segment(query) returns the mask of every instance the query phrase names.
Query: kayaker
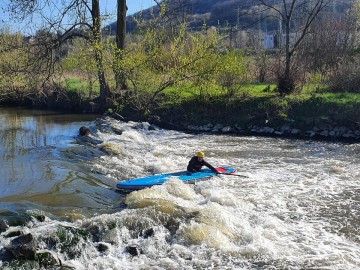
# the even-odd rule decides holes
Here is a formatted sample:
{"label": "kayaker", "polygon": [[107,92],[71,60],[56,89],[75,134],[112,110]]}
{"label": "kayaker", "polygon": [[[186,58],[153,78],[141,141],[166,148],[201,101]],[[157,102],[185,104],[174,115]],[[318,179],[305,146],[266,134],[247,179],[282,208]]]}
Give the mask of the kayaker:
{"label": "kayaker", "polygon": [[189,162],[187,167],[187,171],[190,173],[196,172],[201,170],[202,167],[205,166],[212,170],[213,171],[217,174],[219,173],[214,167],[204,160],[205,154],[204,152],[200,151],[199,151],[196,156],[193,156]]}

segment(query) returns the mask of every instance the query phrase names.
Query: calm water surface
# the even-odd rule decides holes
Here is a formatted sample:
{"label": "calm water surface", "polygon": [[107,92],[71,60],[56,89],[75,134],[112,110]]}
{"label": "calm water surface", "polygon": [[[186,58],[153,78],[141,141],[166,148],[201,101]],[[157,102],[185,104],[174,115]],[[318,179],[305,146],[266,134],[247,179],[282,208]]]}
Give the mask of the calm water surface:
{"label": "calm water surface", "polygon": [[[47,216],[45,222],[34,221],[21,229],[31,232],[40,242],[43,235],[55,236],[59,226],[86,228],[91,224],[101,228],[101,237],[95,241],[81,242],[81,255],[70,257],[59,248],[51,250],[65,265],[78,269],[322,269],[360,269],[360,165],[360,145],[282,139],[202,134],[198,135],[153,128],[148,123],[122,122],[109,118],[92,115],[75,115],[44,111],[2,108],[0,114],[0,218],[10,221],[14,216],[24,214],[41,214]],[[114,188],[117,182],[152,174],[183,170],[191,156],[200,149],[207,153],[206,159],[213,165],[228,165],[238,168],[238,172],[248,178],[222,175],[194,185],[186,185],[174,179],[161,186],[127,194],[116,192]],[[76,136],[81,125],[89,126],[92,132],[91,140],[83,140]],[[125,250],[130,243],[142,248],[142,255],[133,258]],[[4,237],[5,232],[0,235],[0,249],[8,244],[11,239]],[[95,248],[99,242],[106,244],[109,248],[105,254]],[[150,228],[154,231],[154,236],[143,238],[143,232]]]}

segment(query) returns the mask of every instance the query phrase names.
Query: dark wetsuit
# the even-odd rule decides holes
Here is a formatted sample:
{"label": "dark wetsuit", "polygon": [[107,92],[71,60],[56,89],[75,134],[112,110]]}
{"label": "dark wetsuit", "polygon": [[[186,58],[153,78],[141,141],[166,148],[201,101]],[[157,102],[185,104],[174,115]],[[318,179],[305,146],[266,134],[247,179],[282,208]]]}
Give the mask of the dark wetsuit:
{"label": "dark wetsuit", "polygon": [[83,144],[97,145],[103,143],[103,141],[92,138],[88,136],[82,136],[78,135],[76,138],[77,142]]}
{"label": "dark wetsuit", "polygon": [[195,156],[191,158],[187,167],[187,171],[190,172],[196,172],[201,170],[202,166],[205,166],[212,170],[212,171],[217,172],[217,170],[203,159],[200,161],[199,161],[197,156]]}

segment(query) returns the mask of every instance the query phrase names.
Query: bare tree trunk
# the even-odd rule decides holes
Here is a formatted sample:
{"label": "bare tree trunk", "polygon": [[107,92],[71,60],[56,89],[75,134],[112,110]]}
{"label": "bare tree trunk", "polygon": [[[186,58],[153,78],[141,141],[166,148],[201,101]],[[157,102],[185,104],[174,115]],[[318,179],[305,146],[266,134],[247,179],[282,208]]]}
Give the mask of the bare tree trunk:
{"label": "bare tree trunk", "polygon": [[110,89],[107,82],[104,69],[103,62],[103,56],[101,46],[102,37],[101,34],[101,27],[100,4],[100,0],[92,0],[92,10],[91,10],[93,22],[92,30],[93,34],[93,38],[94,48],[95,58],[97,66],[98,77],[100,85],[100,98],[101,106],[106,106],[107,99],[110,95]]}
{"label": "bare tree trunk", "polygon": [[291,61],[290,40],[290,25],[292,12],[291,14],[285,16],[285,68],[283,76],[283,77],[279,79],[279,90],[281,94],[287,94],[291,93],[294,87],[294,86],[291,82],[291,76],[290,69]]}
{"label": "bare tree trunk", "polygon": [[123,55],[123,51],[125,47],[126,25],[126,15],[127,9],[126,0],[118,0],[117,13],[117,25],[116,44],[117,46],[115,54],[114,73],[115,73],[116,85],[117,89],[123,89],[123,90],[127,89],[126,80],[124,73],[119,67],[119,61],[122,59]]}
{"label": "bare tree trunk", "polygon": [[117,30],[116,41],[117,47],[119,50],[123,50],[125,46],[126,25],[126,13],[127,11],[126,0],[118,0],[117,15]]}

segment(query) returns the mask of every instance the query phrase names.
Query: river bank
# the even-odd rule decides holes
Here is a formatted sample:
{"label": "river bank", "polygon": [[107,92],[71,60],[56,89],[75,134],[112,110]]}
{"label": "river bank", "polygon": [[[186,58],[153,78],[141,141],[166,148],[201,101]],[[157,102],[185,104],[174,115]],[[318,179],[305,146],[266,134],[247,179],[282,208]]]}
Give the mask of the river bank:
{"label": "river bank", "polygon": [[271,115],[255,108],[247,110],[243,108],[237,108],[232,110],[223,106],[209,107],[204,110],[200,111],[175,107],[155,110],[150,114],[146,116],[140,112],[136,111],[129,111],[125,109],[120,114],[113,114],[112,116],[120,120],[137,121],[145,121],[163,128],[181,131],[200,133],[231,134],[243,136],[253,136],[276,137],[313,140],[356,143],[360,142],[360,122],[355,120],[358,116],[346,114],[341,118],[341,109],[335,118],[331,116],[333,110],[330,105],[329,108],[323,108],[324,111],[329,111],[328,115],[320,115],[314,114],[306,116],[298,115],[292,112],[291,117],[284,118],[278,117],[275,112]]}
{"label": "river bank", "polygon": [[[236,99],[230,100],[220,98],[201,100],[196,99],[173,102],[166,100],[149,109],[138,109],[131,99],[124,99],[121,107],[115,105],[111,106],[105,113],[119,120],[132,121],[145,121],[163,128],[180,131],[200,133],[231,134],[243,136],[257,136],[334,141],[355,143],[360,142],[360,100],[358,96],[344,99],[344,94],[334,95],[331,101],[325,100],[321,95],[312,96],[307,99],[296,97],[279,98],[279,97]],[[62,111],[80,113],[104,113],[94,101],[71,101],[63,102],[59,100],[50,99],[49,102],[25,102],[26,107],[45,109],[54,109]],[[17,102],[11,101],[10,105],[15,106]]]}
{"label": "river bank", "polygon": [[[343,142],[356,143],[360,142],[360,130],[348,128],[347,126],[341,125],[342,126],[336,125],[326,124],[314,125],[313,128],[306,130],[302,130],[296,127],[296,125],[290,124],[285,124],[279,128],[266,125],[262,126],[256,125],[250,125],[247,127],[223,125],[219,123],[215,124],[210,123],[206,125],[190,125],[178,127],[171,126],[172,129],[190,132],[201,132],[221,134],[231,134],[245,136],[283,137],[283,138],[306,139],[310,139],[324,141]],[[170,124],[166,123],[156,122],[159,126],[168,128]]]}

